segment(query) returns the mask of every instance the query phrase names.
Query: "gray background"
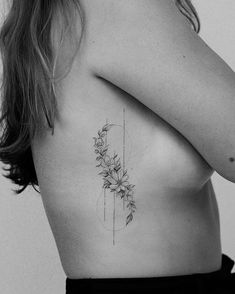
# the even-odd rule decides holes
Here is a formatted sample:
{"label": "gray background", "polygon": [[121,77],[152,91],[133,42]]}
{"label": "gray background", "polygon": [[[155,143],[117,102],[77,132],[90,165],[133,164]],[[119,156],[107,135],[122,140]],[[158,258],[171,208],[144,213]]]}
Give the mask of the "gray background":
{"label": "gray background", "polygon": [[[20,196],[15,196],[11,190],[13,187],[11,183],[2,176],[0,176],[0,274],[0,281],[1,293],[8,294],[49,294],[54,293],[61,294],[65,294],[65,275],[60,264],[59,256],[57,250],[43,207],[40,197],[30,188]],[[201,36],[235,71],[235,0],[195,0],[194,3],[199,13],[202,24]],[[220,209],[222,241],[223,252],[235,259],[235,227],[234,223],[235,207],[235,184],[227,181],[215,173],[212,177]],[[3,12],[5,0],[0,0],[0,12]]]}

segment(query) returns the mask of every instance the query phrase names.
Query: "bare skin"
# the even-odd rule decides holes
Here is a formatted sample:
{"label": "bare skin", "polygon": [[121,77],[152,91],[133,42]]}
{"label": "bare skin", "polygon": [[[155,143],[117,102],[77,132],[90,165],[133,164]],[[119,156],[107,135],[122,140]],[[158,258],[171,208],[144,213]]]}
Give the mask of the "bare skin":
{"label": "bare skin", "polygon": [[[138,81],[134,82],[126,73],[135,76],[136,72],[124,71],[122,80],[119,70],[124,68],[119,54],[109,49],[111,44],[100,42],[110,39],[110,24],[114,34],[120,34],[120,20],[115,17],[122,5],[115,6],[113,1],[92,1],[80,1],[87,13],[88,24],[84,41],[70,73],[61,84],[58,97],[61,119],[56,124],[54,137],[47,133],[38,133],[32,144],[33,154],[44,206],[59,252],[63,268],[67,276],[73,278],[146,277],[188,274],[218,270],[221,265],[221,251],[219,217],[216,199],[210,178],[215,169],[229,179],[231,172],[225,162],[232,164],[234,160],[228,146],[224,160],[208,153],[209,143],[201,143],[204,138],[201,134],[201,142],[194,144],[199,139],[200,133],[197,129],[193,134],[188,136],[190,130],[169,113],[164,113],[168,103],[151,104],[145,96],[152,98],[152,92],[147,88],[158,91],[153,78],[153,71],[146,71]],[[117,125],[122,125],[125,108],[126,148],[126,167],[130,181],[134,186],[134,197],[136,208],[132,221],[126,226],[122,226],[123,215],[116,213],[115,218],[116,223],[115,242],[113,242],[112,219],[108,219],[106,223],[102,222],[100,215],[103,208],[100,203],[103,181],[98,172],[93,136],[108,122]],[[116,151],[122,160],[122,137],[118,126],[107,134],[110,152]],[[183,92],[180,101],[175,107],[176,114],[182,105],[182,116],[187,120]],[[219,60],[222,71],[231,79],[229,69]],[[114,60],[117,56],[115,71],[109,64],[110,60]],[[212,51],[208,51],[209,57],[217,59]],[[209,94],[202,84],[202,95]],[[196,117],[191,113],[193,123],[197,126]],[[202,109],[198,123],[204,119]],[[111,206],[107,206],[106,217],[109,215]],[[162,116],[156,110],[158,105],[162,111]],[[221,169],[216,169],[219,163],[223,162]],[[206,77],[207,71],[201,67],[202,72]],[[99,2],[103,2],[103,9],[99,8]],[[133,68],[133,64],[127,64],[128,69]],[[174,98],[179,101],[179,91]],[[227,95],[231,94],[233,89],[229,88]],[[203,51],[199,45],[199,56]],[[189,58],[186,50],[184,59]],[[150,4],[157,1],[144,1]],[[146,59],[147,68],[151,67]],[[210,129],[210,120],[206,125]],[[106,12],[113,11],[113,16]],[[220,91],[225,90],[221,84]],[[212,115],[208,115],[209,119],[213,119]],[[173,70],[180,70],[181,66]]]}

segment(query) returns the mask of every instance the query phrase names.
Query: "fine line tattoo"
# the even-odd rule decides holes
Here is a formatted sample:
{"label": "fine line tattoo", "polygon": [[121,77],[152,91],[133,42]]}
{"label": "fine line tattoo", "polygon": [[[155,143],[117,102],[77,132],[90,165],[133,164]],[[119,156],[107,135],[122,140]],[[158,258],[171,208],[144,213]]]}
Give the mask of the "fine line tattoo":
{"label": "fine line tattoo", "polygon": [[115,245],[115,231],[117,230],[116,225],[116,203],[118,199],[123,201],[123,210],[128,207],[128,214],[125,220],[125,227],[133,220],[133,213],[135,212],[136,208],[134,197],[134,185],[129,182],[129,176],[126,167],[125,157],[126,145],[126,123],[125,116],[126,112],[124,107],[123,112],[122,139],[122,163],[120,156],[115,152],[111,156],[109,150],[111,142],[108,142],[108,132],[117,125],[109,123],[107,118],[105,124],[99,131],[98,129],[97,137],[93,137],[94,141],[95,152],[97,156],[95,160],[99,163],[95,166],[102,169],[98,174],[102,176],[103,182],[103,207],[104,211],[103,216],[104,222],[106,222],[107,196],[109,192],[113,199],[112,227],[113,239],[113,245]]}

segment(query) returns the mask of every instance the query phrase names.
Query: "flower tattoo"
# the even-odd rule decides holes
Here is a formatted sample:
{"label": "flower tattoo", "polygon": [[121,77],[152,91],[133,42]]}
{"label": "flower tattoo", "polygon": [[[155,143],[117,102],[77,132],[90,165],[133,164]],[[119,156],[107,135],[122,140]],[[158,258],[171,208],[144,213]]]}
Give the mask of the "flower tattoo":
{"label": "flower tattoo", "polygon": [[103,188],[108,189],[125,202],[126,206],[129,210],[129,214],[126,218],[126,227],[133,219],[133,213],[135,212],[136,208],[135,202],[133,198],[135,185],[131,184],[129,181],[129,176],[126,169],[122,166],[120,157],[115,152],[112,156],[108,154],[108,150],[109,146],[106,139],[107,137],[107,132],[115,125],[107,123],[98,132],[98,137],[93,137],[94,141],[95,152],[97,155],[96,160],[99,164],[95,165],[103,170],[99,173],[103,180]]}

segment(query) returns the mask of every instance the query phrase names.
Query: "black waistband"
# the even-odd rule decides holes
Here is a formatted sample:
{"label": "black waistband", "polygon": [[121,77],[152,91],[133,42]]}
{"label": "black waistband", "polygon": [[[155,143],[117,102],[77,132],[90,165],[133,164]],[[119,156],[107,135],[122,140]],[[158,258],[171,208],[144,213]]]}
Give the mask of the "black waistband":
{"label": "black waistband", "polygon": [[223,284],[226,284],[229,288],[234,287],[234,294],[235,292],[235,272],[233,275],[231,272],[234,265],[234,261],[223,253],[222,258],[222,265],[220,270],[208,273],[197,273],[188,275],[176,276],[153,277],[141,278],[100,278],[72,279],[66,278],[66,294],[91,293],[122,293],[120,294],[129,293],[133,293],[137,291],[144,291],[163,290],[164,292],[159,293],[166,293],[178,290],[171,293],[185,293],[190,290],[188,293],[205,293],[203,292],[193,292],[192,288],[206,288],[210,287],[210,289],[219,287]]}

